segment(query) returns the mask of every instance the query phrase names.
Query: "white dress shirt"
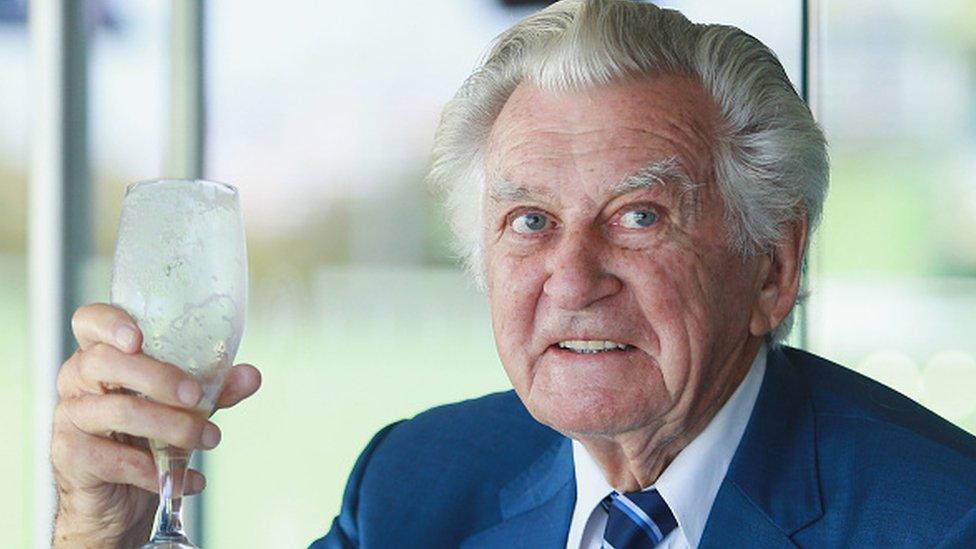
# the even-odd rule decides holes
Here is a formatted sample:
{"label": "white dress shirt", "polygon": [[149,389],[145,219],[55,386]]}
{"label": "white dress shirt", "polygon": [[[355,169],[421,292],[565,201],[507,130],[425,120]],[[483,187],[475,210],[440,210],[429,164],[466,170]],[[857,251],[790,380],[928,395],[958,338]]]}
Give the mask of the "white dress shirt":
{"label": "white dress shirt", "polygon": [[[700,541],[712,505],[745,429],[758,395],[765,372],[767,348],[764,343],[759,350],[747,374],[735,391],[702,432],[681,450],[659,477],[656,483],[645,490],[657,489],[676,518],[677,526],[657,547],[681,549],[696,548]],[[608,514],[599,503],[614,489],[608,483],[599,467],[580,442],[573,440],[572,444],[576,483],[576,501],[568,535],[567,549],[600,549]]]}

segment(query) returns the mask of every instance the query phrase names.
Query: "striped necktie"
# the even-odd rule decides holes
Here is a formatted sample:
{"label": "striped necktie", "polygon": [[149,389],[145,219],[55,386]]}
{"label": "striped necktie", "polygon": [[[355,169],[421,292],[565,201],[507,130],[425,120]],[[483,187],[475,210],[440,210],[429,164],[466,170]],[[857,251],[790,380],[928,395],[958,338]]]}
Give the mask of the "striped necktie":
{"label": "striped necktie", "polygon": [[622,494],[614,492],[603,501],[609,515],[603,538],[603,549],[649,549],[655,547],[677,526],[677,522],[667,504],[655,489],[643,492],[631,492]]}

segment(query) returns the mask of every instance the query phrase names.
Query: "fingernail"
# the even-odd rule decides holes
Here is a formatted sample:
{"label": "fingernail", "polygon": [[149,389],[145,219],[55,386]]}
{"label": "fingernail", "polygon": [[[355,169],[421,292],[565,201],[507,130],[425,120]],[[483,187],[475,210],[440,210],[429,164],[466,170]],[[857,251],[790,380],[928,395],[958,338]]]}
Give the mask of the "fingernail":
{"label": "fingernail", "polygon": [[125,350],[131,350],[136,341],[136,332],[134,328],[129,325],[124,324],[116,329],[115,335],[118,345]]}
{"label": "fingernail", "polygon": [[197,405],[202,396],[202,389],[197,382],[190,380],[184,380],[178,385],[177,395],[180,401],[189,406]]}
{"label": "fingernail", "polygon": [[201,475],[193,475],[192,482],[192,486],[191,488],[193,492],[201,492],[205,488],[206,484],[205,478]]}
{"label": "fingernail", "polygon": [[204,448],[209,449],[216,447],[219,442],[221,437],[219,429],[214,425],[209,423],[204,427],[201,439],[201,443]]}

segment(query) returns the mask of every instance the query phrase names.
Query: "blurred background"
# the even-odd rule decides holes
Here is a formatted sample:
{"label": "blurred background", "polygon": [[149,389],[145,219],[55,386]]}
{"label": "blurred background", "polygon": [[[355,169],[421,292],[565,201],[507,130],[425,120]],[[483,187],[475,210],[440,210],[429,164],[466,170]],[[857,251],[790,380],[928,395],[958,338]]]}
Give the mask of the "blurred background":
{"label": "blurred background", "polygon": [[[495,356],[485,301],[467,281],[451,255],[442,210],[422,181],[438,113],[499,32],[544,3],[491,0],[210,2],[122,0],[0,0],[0,408],[0,467],[6,497],[0,499],[0,530],[24,547],[48,546],[43,419],[52,402],[50,357],[64,350],[31,347],[32,329],[63,333],[68,325],[44,326],[29,305],[51,292],[42,262],[28,261],[31,216],[47,191],[37,110],[45,77],[34,29],[43,28],[44,4],[74,4],[80,28],[63,46],[69,77],[85,85],[65,89],[61,104],[83,117],[64,125],[82,145],[60,166],[68,185],[63,217],[70,234],[65,256],[66,303],[107,301],[114,236],[125,184],[172,174],[175,118],[194,111],[203,140],[193,145],[203,176],[240,187],[247,225],[251,278],[249,323],[237,360],[258,364],[264,375],[264,389],[237,409],[217,414],[224,442],[204,458],[208,484],[196,540],[211,548],[303,546],[328,529],[353,461],[374,431],[433,405],[510,387]],[[976,88],[976,0],[675,1],[658,2],[682,10],[694,21],[732,23],[759,37],[777,52],[798,89],[805,88],[831,143],[832,179],[825,217],[812,251],[805,322],[792,341],[885,382],[968,430],[976,432]],[[187,25],[185,13],[202,13],[200,49],[178,50],[172,44]],[[204,100],[196,112],[179,99],[181,73],[201,75]]]}

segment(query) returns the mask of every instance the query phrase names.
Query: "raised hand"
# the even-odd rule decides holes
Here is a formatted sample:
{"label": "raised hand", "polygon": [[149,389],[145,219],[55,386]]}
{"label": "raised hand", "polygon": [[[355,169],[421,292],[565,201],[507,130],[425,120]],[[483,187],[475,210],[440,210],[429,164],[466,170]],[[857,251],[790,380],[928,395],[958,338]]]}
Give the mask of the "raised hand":
{"label": "raised hand", "polygon": [[[183,449],[213,449],[220,441],[220,429],[210,421],[191,410],[203,396],[201,386],[179,367],[154,360],[141,352],[142,338],[135,321],[121,309],[105,304],[92,304],[79,307],[72,320],[72,329],[80,349],[62,365],[56,382],[60,400],[55,411],[51,453],[59,500],[54,539],[54,547],[134,547],[146,542],[151,529],[158,491],[156,468],[146,441],[148,437]],[[259,388],[262,379],[256,367],[241,363],[228,372],[217,408],[231,407],[252,394]],[[186,492],[191,495],[202,490],[206,482],[201,472],[190,470],[186,478]]]}

